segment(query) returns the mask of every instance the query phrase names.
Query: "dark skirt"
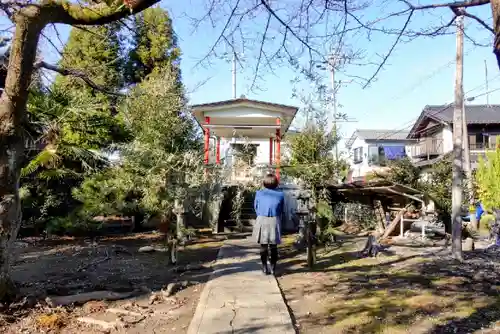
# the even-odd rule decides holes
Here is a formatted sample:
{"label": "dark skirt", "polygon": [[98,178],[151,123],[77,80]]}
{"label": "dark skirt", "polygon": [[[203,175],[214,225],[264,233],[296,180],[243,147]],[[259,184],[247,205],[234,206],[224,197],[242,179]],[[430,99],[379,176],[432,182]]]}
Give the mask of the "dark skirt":
{"label": "dark skirt", "polygon": [[256,243],[261,244],[280,244],[281,240],[280,223],[279,217],[273,217],[257,216],[255,224],[253,228],[252,238]]}

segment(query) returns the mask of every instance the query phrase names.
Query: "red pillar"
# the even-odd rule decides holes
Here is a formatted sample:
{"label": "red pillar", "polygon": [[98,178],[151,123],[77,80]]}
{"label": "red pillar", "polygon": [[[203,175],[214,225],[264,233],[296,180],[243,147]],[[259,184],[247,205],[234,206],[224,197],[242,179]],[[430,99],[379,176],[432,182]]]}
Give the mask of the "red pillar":
{"label": "red pillar", "polygon": [[276,166],[276,175],[279,181],[280,177],[280,168],[281,148],[281,125],[280,118],[276,118],[276,125],[279,126],[276,130],[276,150],[275,154]]}
{"label": "red pillar", "polygon": [[275,158],[276,160],[276,140],[277,139],[273,138],[273,161],[274,165],[276,163]]}
{"label": "red pillar", "polygon": [[[205,127],[204,132],[205,132],[204,143],[204,163],[207,164],[209,163],[209,147],[210,131],[208,127]],[[210,123],[210,117],[205,117],[205,125],[209,125]]]}
{"label": "red pillar", "polygon": [[220,137],[217,137],[216,140],[216,164],[219,165],[220,163]]}
{"label": "red pillar", "polygon": [[272,165],[273,163],[273,139],[271,136],[269,139],[269,164]]}

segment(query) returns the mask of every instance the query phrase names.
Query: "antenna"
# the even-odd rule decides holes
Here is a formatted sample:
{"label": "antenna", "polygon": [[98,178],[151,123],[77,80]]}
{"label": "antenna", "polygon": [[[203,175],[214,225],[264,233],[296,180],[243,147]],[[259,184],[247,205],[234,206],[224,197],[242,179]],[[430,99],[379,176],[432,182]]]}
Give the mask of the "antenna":
{"label": "antenna", "polygon": [[237,84],[236,77],[236,69],[237,57],[236,52],[237,51],[233,50],[232,65],[232,87],[233,99],[236,99],[237,97],[237,93],[236,88]]}
{"label": "antenna", "polygon": [[486,60],[484,60],[485,70],[485,75],[486,93],[486,104],[489,105],[489,97],[488,80],[488,71],[487,64]]}

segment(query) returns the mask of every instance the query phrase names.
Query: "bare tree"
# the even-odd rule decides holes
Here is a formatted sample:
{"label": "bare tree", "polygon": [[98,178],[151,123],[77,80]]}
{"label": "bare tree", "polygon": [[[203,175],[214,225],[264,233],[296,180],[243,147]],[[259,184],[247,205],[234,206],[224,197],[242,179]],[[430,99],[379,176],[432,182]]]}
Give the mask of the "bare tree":
{"label": "bare tree", "polygon": [[[252,88],[258,88],[258,82],[263,73],[274,72],[281,65],[292,66],[305,76],[316,81],[320,75],[316,70],[318,64],[325,63],[332,54],[346,58],[351,66],[349,72],[343,72],[344,76],[351,77],[364,87],[373,82],[399,44],[423,37],[433,37],[455,33],[454,28],[459,8],[463,8],[463,15],[471,19],[477,26],[496,36],[493,47],[500,68],[500,27],[498,23],[499,0],[477,0],[450,2],[438,2],[427,5],[417,5],[408,0],[395,1],[367,2],[355,0],[295,0],[283,1],[261,0],[201,0],[207,6],[202,16],[192,17],[195,29],[207,24],[220,33],[200,63],[214,56],[219,56],[228,48],[247,54],[247,60],[253,69]],[[370,42],[377,35],[384,35],[393,40],[384,53],[369,56]],[[441,15],[437,23],[421,27],[421,21],[417,20],[417,13],[436,12]],[[479,17],[467,10],[471,8],[491,4],[493,20]],[[373,66],[373,71],[369,77],[352,75],[352,66]],[[365,40],[363,48],[359,49],[352,46],[353,40]],[[466,30],[465,37],[476,45],[485,46],[468,35]]]}
{"label": "bare tree", "polygon": [[28,90],[33,72],[37,68],[46,68],[64,75],[76,75],[95,88],[99,88],[81,73],[70,69],[66,69],[42,62],[36,63],[37,47],[44,28],[50,25],[59,23],[75,26],[82,26],[101,25],[117,21],[154,5],[159,0],[141,0],[118,2],[91,2],[87,5],[73,3],[65,1],[50,1],[32,2],[22,1],[1,1],[0,9],[12,22],[15,29],[10,52],[8,69],[5,86],[0,102],[0,285],[0,300],[5,300],[12,296],[14,291],[12,282],[10,278],[11,251],[21,223],[21,218],[19,192],[19,181],[24,153],[24,130],[27,124],[26,106],[28,95]]}

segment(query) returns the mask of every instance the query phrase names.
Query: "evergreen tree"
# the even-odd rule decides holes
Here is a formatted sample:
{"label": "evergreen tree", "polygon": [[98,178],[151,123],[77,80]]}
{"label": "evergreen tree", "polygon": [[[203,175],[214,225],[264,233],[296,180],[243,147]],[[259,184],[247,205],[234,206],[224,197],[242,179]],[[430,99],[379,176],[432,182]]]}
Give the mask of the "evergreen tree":
{"label": "evergreen tree", "polygon": [[[123,65],[123,58],[121,55],[121,49],[119,33],[120,32],[119,25],[115,23],[96,27],[89,27],[84,30],[77,28],[72,28],[69,38],[63,50],[63,54],[60,64],[61,67],[79,70],[95,83],[108,91],[118,91],[123,85],[123,77],[122,73]],[[63,89],[68,92],[85,92],[90,95],[102,97],[107,97],[107,95],[95,91],[80,79],[69,76],[58,76],[56,80],[56,87]]]}
{"label": "evergreen tree", "polygon": [[[66,217],[81,204],[71,196],[72,189],[79,186],[83,180],[105,167],[107,163],[104,153],[112,148],[117,143],[123,142],[131,138],[126,130],[122,117],[115,112],[119,100],[115,97],[92,89],[81,79],[70,77],[58,76],[50,90],[37,87],[30,96],[28,107],[31,123],[36,125],[31,129],[34,140],[30,160],[23,168],[21,182],[23,189],[23,214],[25,222],[37,224],[41,230],[53,221],[59,221],[58,217]],[[74,28],[66,45],[60,63],[61,67],[81,71],[99,86],[108,91],[117,91],[123,86],[118,25],[108,25],[84,30]]]}
{"label": "evergreen tree", "polygon": [[133,18],[135,35],[132,38],[131,43],[132,47],[129,51],[125,74],[127,83],[132,85],[139,83],[150,74],[157,70],[169,68],[175,77],[179,89],[182,89],[180,70],[180,58],[181,52],[177,45],[177,39],[174,31],[172,27],[172,21],[167,11],[159,7],[149,8]]}
{"label": "evergreen tree", "polygon": [[200,185],[203,174],[202,166],[201,146],[190,118],[183,117],[184,99],[178,93],[177,77],[168,68],[154,72],[133,89],[124,107],[124,118],[128,127],[134,135],[134,139],[122,147],[120,166],[113,167],[94,177],[86,180],[79,189],[74,191],[74,196],[84,203],[84,213],[90,216],[103,213],[112,214],[141,215],[145,214],[149,216],[158,215],[165,221],[171,215],[175,200],[180,198],[186,199],[192,189]]}

